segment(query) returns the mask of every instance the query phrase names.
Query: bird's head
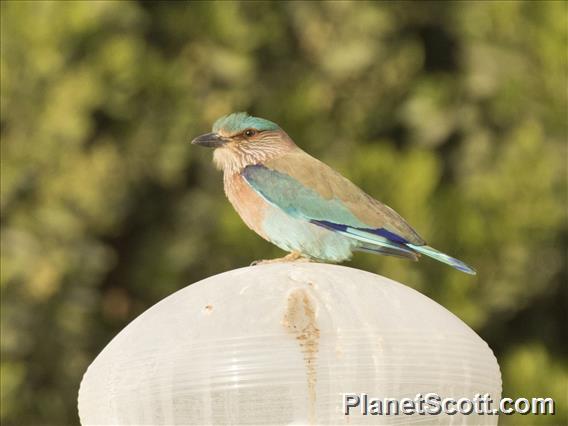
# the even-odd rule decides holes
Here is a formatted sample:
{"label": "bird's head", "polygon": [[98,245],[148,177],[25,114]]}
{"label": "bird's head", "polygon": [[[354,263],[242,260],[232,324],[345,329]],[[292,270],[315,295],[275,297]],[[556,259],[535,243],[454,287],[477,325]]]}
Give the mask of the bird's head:
{"label": "bird's head", "polygon": [[190,143],[214,149],[214,162],[223,171],[236,172],[249,165],[262,163],[278,156],[294,148],[294,144],[287,134],[276,124],[268,120],[262,118],[251,116],[244,112],[230,114],[219,118],[214,124],[211,132],[196,138]]}

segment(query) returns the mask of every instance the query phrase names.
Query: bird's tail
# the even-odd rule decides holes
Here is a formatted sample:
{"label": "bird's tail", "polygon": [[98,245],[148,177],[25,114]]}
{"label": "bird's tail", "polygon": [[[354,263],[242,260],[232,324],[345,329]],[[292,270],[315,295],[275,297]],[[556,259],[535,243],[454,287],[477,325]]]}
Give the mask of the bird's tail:
{"label": "bird's tail", "polygon": [[398,249],[394,247],[381,247],[381,246],[362,243],[362,244],[357,247],[356,250],[364,252],[369,252],[375,254],[379,254],[383,255],[409,259],[417,262],[420,255],[414,251],[409,249],[406,250]]}
{"label": "bird's tail", "polygon": [[416,245],[408,243],[405,245],[418,252],[435,259],[439,261],[449,265],[461,271],[472,275],[476,275],[476,271],[472,268],[463,262],[450,256],[443,253],[429,246],[425,245]]}

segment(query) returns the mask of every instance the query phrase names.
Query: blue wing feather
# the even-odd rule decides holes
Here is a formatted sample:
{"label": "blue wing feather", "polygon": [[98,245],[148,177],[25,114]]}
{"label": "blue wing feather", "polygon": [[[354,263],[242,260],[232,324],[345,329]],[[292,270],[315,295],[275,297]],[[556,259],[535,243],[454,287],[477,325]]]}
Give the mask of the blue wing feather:
{"label": "blue wing feather", "polygon": [[324,199],[312,189],[306,187],[289,175],[258,165],[246,167],[242,173],[248,184],[268,202],[292,216],[329,229],[366,244],[372,244],[385,247],[408,254],[414,255],[414,251],[404,246],[408,242],[403,238],[382,228],[375,229],[362,222],[345,206],[337,199]]}

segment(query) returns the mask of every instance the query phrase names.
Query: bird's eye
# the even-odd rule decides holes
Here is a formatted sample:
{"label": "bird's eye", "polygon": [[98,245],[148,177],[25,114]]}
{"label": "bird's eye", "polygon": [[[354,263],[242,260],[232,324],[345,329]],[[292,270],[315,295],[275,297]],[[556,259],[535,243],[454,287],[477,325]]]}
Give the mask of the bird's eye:
{"label": "bird's eye", "polygon": [[247,137],[251,137],[255,135],[257,133],[256,130],[252,129],[248,129],[244,131],[244,135]]}

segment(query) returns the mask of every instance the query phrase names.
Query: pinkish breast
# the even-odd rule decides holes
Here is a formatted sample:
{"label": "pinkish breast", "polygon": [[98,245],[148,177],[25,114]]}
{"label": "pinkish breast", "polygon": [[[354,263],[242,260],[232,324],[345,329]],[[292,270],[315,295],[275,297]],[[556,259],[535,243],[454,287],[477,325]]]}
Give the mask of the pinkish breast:
{"label": "pinkish breast", "polygon": [[268,203],[250,187],[239,173],[224,174],[224,189],[227,197],[239,215],[248,227],[265,239],[268,240],[262,229],[262,224]]}

